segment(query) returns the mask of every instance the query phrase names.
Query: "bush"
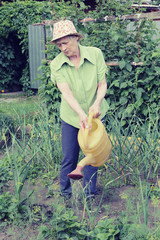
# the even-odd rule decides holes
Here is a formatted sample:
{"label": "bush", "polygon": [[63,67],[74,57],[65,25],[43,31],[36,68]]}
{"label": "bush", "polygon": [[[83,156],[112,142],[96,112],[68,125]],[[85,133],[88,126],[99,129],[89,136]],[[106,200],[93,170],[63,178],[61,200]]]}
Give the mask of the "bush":
{"label": "bush", "polygon": [[10,140],[11,136],[11,134],[15,132],[15,124],[14,119],[10,116],[6,114],[2,113],[0,115],[0,141],[0,143],[3,139],[4,143],[6,138],[7,141]]}

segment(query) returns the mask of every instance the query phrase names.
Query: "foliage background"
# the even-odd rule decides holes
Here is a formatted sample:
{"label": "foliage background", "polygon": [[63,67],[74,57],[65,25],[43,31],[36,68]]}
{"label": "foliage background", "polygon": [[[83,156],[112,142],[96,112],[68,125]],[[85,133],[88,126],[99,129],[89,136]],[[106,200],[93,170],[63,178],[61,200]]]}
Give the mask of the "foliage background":
{"label": "foliage background", "polygon": [[[119,61],[119,66],[115,67],[109,67],[107,78],[108,90],[106,98],[110,106],[108,117],[115,114],[121,121],[122,126],[127,126],[129,121],[135,122],[138,116],[141,120],[143,124],[148,119],[151,119],[147,124],[152,126],[155,120],[159,121],[160,99],[159,93],[160,89],[160,49],[157,40],[153,40],[152,36],[154,35],[156,30],[153,21],[148,21],[134,22],[133,25],[134,30],[129,31],[127,27],[130,22],[117,20],[116,21],[82,24],[77,21],[86,17],[92,17],[96,19],[100,19],[105,16],[115,16],[136,13],[135,9],[131,8],[132,1],[128,1],[124,4],[120,1],[116,1],[96,0],[96,8],[92,11],[88,11],[88,7],[84,5],[84,1],[74,0],[65,2],[64,0],[39,2],[38,1],[17,1],[9,4],[4,2],[1,7],[0,16],[1,25],[0,28],[0,36],[1,40],[0,45],[1,54],[0,59],[0,90],[8,88],[9,90],[15,84],[23,87],[24,92],[30,88],[28,58],[28,25],[43,21],[43,14],[46,20],[71,19],[74,23],[78,31],[82,33],[84,37],[80,44],[99,47],[103,52],[106,61]],[[40,77],[43,83],[39,92],[45,96],[47,107],[56,117],[59,121],[59,110],[60,95],[58,89],[50,82],[50,71],[48,62],[54,58],[58,54],[58,50],[47,42],[47,59],[42,63],[43,75]],[[132,62],[139,62],[143,60],[143,65],[139,67],[135,67],[130,64]],[[14,45],[15,41],[18,49],[18,55]],[[137,44],[138,38],[140,43]]]}

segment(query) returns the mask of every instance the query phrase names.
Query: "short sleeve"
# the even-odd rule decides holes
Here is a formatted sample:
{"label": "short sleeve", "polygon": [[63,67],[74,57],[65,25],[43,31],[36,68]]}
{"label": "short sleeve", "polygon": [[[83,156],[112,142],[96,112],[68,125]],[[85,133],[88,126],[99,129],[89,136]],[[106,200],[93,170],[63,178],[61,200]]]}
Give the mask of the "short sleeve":
{"label": "short sleeve", "polygon": [[105,76],[105,75],[108,71],[107,65],[106,65],[102,51],[99,49],[97,56],[97,72],[98,82],[100,82],[104,80]]}

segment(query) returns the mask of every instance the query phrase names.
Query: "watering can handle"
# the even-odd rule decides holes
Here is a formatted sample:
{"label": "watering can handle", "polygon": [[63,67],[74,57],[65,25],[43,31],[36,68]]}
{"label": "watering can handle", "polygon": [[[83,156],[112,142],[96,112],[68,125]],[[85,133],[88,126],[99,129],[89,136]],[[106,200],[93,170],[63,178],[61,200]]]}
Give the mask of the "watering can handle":
{"label": "watering can handle", "polygon": [[89,127],[92,122],[94,114],[94,112],[90,112],[90,113],[88,117],[88,128],[85,128],[84,133],[84,142],[85,148],[88,148],[88,139],[89,131]]}

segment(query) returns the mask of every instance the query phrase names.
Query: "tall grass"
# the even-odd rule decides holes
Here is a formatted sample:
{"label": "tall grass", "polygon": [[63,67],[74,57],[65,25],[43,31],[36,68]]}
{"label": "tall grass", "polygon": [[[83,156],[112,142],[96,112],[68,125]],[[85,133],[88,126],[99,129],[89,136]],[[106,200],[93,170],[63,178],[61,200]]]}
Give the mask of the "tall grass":
{"label": "tall grass", "polygon": [[137,120],[136,125],[134,121],[134,129],[133,126],[133,122],[128,122],[128,127],[124,129],[121,125],[121,123],[116,117],[110,121],[107,127],[111,141],[113,146],[112,155],[112,167],[118,174],[122,173],[131,172],[133,177],[131,180],[135,183],[134,180],[139,181],[139,175],[147,180],[148,179],[158,173],[158,169],[160,162],[160,157],[159,153],[160,149],[159,147],[160,141],[160,133],[158,127],[158,121],[155,121],[151,128],[146,124],[141,125],[141,120]]}
{"label": "tall grass", "polygon": [[[156,180],[159,178],[160,156],[160,133],[158,127],[158,117],[152,124],[148,124],[148,121],[142,125],[140,119],[136,118],[136,121],[132,122],[128,122],[128,127],[124,129],[122,126],[122,122],[115,117],[108,123],[110,137],[113,147],[112,156],[112,160],[110,163],[106,163],[112,172],[113,171],[118,175],[124,174],[124,185],[125,184],[131,183],[139,186],[140,191],[141,201],[143,208],[144,223],[147,225],[148,223],[148,205],[150,186],[151,181],[156,184]],[[125,177],[128,173],[129,178],[128,179]]]}

